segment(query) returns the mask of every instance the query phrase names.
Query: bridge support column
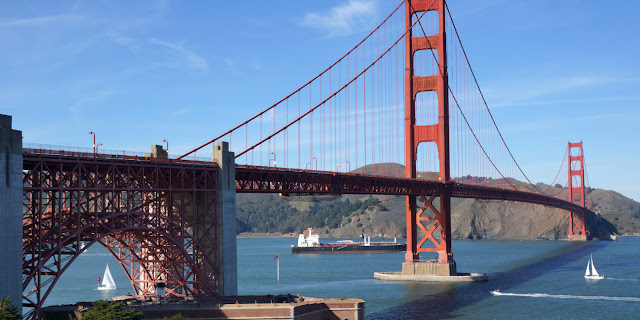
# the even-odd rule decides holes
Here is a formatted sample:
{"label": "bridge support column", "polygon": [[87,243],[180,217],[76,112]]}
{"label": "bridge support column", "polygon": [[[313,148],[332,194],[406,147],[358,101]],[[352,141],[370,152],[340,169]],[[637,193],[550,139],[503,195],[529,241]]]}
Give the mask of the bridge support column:
{"label": "bridge support column", "polygon": [[[420,143],[435,143],[438,152],[439,166],[438,178],[442,185],[441,191],[436,194],[426,196],[422,195],[423,206],[418,211],[416,196],[407,196],[407,250],[403,267],[403,274],[410,275],[456,275],[456,269],[451,250],[450,224],[451,204],[451,193],[449,189],[450,175],[449,120],[448,86],[445,22],[445,7],[444,0],[405,0],[405,29],[412,29],[414,15],[419,16],[426,11],[434,11],[438,13],[439,32],[434,35],[424,35],[421,28],[414,28],[405,38],[404,106],[405,114],[405,160],[406,164],[405,177],[416,179],[417,150]],[[422,92],[436,92],[438,99],[438,123],[423,125],[416,124],[416,95]],[[438,71],[434,75],[416,76],[414,70],[414,56],[418,51],[435,50],[438,56]],[[419,259],[419,252],[438,252],[438,262],[426,264]],[[423,238],[418,242],[418,231],[424,234]]]}
{"label": "bridge support column", "polygon": [[[584,209],[585,205],[585,196],[583,154],[582,142],[576,143],[569,142],[568,145],[568,189],[568,200],[573,203],[577,200]],[[571,240],[582,241],[587,241],[584,212],[570,212],[570,221],[568,238]],[[574,186],[574,178],[576,178],[576,183]]]}
{"label": "bridge support column", "polygon": [[23,223],[22,218],[23,214],[22,201],[23,194],[22,173],[23,166],[22,151],[22,131],[12,130],[12,116],[0,115],[0,222],[0,270],[0,299],[9,296],[11,301],[18,309],[22,311],[22,242],[23,232],[22,227]]}
{"label": "bridge support column", "polygon": [[213,160],[220,167],[216,198],[216,208],[217,226],[216,230],[217,248],[217,282],[218,294],[226,296],[237,296],[237,254],[236,237],[237,233],[236,218],[236,195],[235,172],[235,158],[234,153],[229,151],[229,143],[220,141],[213,148]]}
{"label": "bridge support column", "polygon": [[[402,274],[410,276],[418,275],[429,276],[452,276],[457,274],[456,265],[451,252],[451,231],[450,224],[451,202],[450,191],[446,184],[441,193],[429,196],[420,196],[423,204],[421,208],[415,212],[415,216],[413,225],[419,227],[423,234],[422,239],[416,243],[417,230],[412,230],[412,244],[409,239],[409,230],[407,233],[407,253],[402,268]],[[438,256],[436,261],[420,261],[419,256],[419,252],[437,252]]]}

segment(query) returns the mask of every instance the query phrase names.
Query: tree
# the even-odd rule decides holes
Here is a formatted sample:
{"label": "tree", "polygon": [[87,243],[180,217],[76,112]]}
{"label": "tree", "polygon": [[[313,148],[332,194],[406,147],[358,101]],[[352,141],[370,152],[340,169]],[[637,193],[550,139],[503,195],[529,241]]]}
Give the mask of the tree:
{"label": "tree", "polygon": [[13,304],[9,299],[9,297],[7,297],[3,299],[0,299],[0,320],[17,320],[21,319],[19,312],[19,309],[15,306]]}
{"label": "tree", "polygon": [[166,316],[162,319],[165,320],[189,320],[189,318],[179,313],[173,316],[169,317]]}
{"label": "tree", "polygon": [[142,312],[137,311],[130,309],[124,308],[123,304],[119,302],[112,302],[105,300],[96,301],[93,305],[93,310],[87,312],[83,314],[83,320],[138,320],[142,319]]}

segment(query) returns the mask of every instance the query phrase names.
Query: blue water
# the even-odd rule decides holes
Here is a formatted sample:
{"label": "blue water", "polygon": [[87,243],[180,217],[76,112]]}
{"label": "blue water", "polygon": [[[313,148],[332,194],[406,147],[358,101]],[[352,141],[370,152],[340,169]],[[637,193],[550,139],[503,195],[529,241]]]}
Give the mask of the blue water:
{"label": "blue water", "polygon": [[[238,287],[240,295],[288,293],[314,297],[331,297],[360,298],[365,300],[367,319],[533,319],[637,318],[640,313],[640,238],[622,238],[616,242],[595,242],[581,243],[558,241],[454,241],[452,247],[459,272],[480,272],[489,274],[489,282],[458,284],[385,282],[372,279],[374,271],[400,271],[404,253],[372,254],[342,254],[294,255],[290,253],[290,245],[295,243],[296,239],[274,238],[238,238]],[[95,245],[77,259],[56,285],[46,304],[51,305],[109,298],[132,290],[126,277],[115,260],[104,248]],[[101,276],[108,261],[118,289],[108,292],[95,290],[98,276]],[[606,276],[604,280],[586,280],[582,276],[591,253],[598,271]],[[280,280],[278,284],[274,255],[278,255],[280,262]],[[498,288],[511,295],[493,296],[489,292]]]}

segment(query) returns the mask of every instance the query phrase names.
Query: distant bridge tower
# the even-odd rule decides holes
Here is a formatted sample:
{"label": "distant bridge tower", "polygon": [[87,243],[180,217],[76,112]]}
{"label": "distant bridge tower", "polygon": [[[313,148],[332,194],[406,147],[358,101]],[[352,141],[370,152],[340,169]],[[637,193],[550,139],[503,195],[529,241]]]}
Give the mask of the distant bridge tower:
{"label": "distant bridge tower", "polygon": [[[407,196],[406,204],[407,236],[407,249],[403,266],[403,274],[451,275],[456,273],[455,264],[451,251],[451,228],[450,223],[451,205],[450,174],[448,86],[444,0],[405,0],[405,20],[406,30],[411,29],[414,13],[416,19],[426,11],[435,11],[439,14],[438,32],[430,36],[418,36],[420,32],[408,32],[405,36],[404,108],[405,112],[405,142],[406,178],[416,178],[417,149],[420,143],[435,143],[438,151],[439,165],[439,179],[442,184],[439,193],[419,196],[423,201],[422,207],[417,210],[417,196]],[[416,97],[419,92],[436,92],[438,100],[438,122],[430,125],[416,125]],[[426,76],[415,76],[414,71],[414,54],[421,50],[436,50],[438,59],[438,73]],[[438,252],[438,263],[419,263],[419,252]],[[423,238],[418,241],[417,227],[424,232]],[[417,31],[421,29],[416,25]]]}
{"label": "distant bridge tower", "polygon": [[[581,207],[585,207],[585,195],[583,149],[582,142],[574,143],[569,142],[568,145],[568,194],[568,200],[574,204],[577,199],[578,194]],[[585,217],[584,212],[570,212],[570,222],[569,239],[576,240],[586,240],[585,223]],[[578,185],[573,185],[573,177],[578,177]]]}

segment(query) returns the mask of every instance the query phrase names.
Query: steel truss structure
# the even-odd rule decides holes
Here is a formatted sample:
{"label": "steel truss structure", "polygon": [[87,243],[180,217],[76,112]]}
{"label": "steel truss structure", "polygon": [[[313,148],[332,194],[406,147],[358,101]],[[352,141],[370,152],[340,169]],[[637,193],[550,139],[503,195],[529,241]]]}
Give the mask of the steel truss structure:
{"label": "steel truss structure", "polygon": [[[452,182],[445,184],[437,181],[354,174],[268,167],[244,166],[236,166],[236,193],[279,193],[284,196],[291,195],[330,195],[353,194],[378,194],[408,196],[418,196],[423,200],[430,199],[429,203],[438,199],[436,195],[448,192],[451,197],[524,202],[558,208],[564,210],[583,213],[594,213],[586,208],[574,203],[554,197],[531,192],[463,184]],[[424,209],[436,209],[438,205],[433,205]]]}
{"label": "steel truss structure", "polygon": [[202,295],[217,295],[216,274],[216,193],[218,169],[215,163],[193,163],[148,159],[128,160],[30,153],[26,151],[23,155],[24,210],[23,215],[23,306],[31,309],[25,316],[34,318],[62,274],[80,254],[94,243],[103,244],[119,262],[131,282],[134,294],[153,294],[156,282],[161,281],[166,284],[166,294],[179,296]]}

